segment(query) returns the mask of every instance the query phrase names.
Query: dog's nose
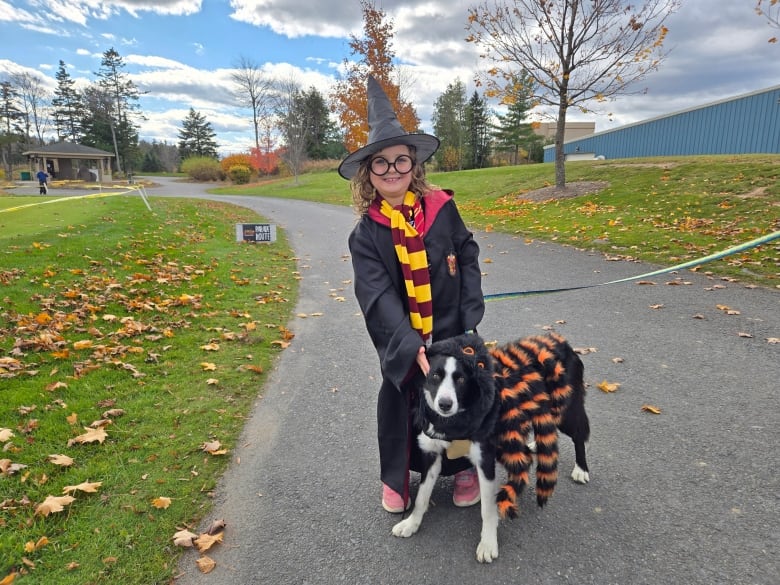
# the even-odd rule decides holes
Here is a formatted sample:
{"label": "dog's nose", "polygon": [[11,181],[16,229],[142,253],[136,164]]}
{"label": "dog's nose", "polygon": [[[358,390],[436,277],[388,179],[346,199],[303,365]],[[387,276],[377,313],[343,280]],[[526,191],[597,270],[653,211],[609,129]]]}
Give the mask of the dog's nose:
{"label": "dog's nose", "polygon": [[438,404],[440,411],[445,413],[450,411],[453,407],[453,403],[452,399],[448,398],[441,398],[438,400]]}

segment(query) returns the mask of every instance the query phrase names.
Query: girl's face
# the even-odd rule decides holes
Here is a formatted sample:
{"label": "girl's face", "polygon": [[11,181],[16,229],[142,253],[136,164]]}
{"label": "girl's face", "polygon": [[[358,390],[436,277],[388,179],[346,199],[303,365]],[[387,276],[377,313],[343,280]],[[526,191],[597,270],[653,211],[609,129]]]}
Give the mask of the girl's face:
{"label": "girl's face", "polygon": [[415,164],[407,145],[395,145],[386,148],[372,155],[369,165],[370,173],[370,182],[377,191],[392,206],[401,205],[411,183],[412,177],[411,172]]}

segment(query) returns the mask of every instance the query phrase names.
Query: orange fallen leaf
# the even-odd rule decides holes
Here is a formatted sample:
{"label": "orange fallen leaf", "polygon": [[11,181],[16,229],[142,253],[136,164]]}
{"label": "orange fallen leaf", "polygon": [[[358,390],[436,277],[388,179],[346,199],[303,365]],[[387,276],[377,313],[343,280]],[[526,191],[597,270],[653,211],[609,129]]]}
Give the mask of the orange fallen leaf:
{"label": "orange fallen leaf", "polygon": [[92,340],[82,340],[73,343],[73,348],[77,350],[86,349],[92,347],[93,343]]}
{"label": "orange fallen leaf", "polygon": [[262,367],[258,365],[249,364],[243,366],[243,369],[255,372],[256,373],[261,374],[263,373],[263,369]]}
{"label": "orange fallen leaf", "polygon": [[205,574],[210,573],[214,569],[216,565],[215,561],[207,556],[201,556],[196,562],[197,567],[201,572]]}
{"label": "orange fallen leaf", "polygon": [[220,347],[218,343],[216,343],[212,342],[199,347],[202,349],[206,351],[219,351]]}
{"label": "orange fallen leaf", "polygon": [[610,383],[604,380],[596,386],[597,388],[606,393],[611,393],[616,391],[620,387],[621,383]]}
{"label": "orange fallen leaf", "polygon": [[55,390],[64,388],[68,388],[68,384],[60,381],[50,384],[45,387],[45,390],[51,392]]}
{"label": "orange fallen leaf", "polygon": [[171,504],[172,500],[167,497],[159,497],[152,500],[152,504],[155,508],[160,509],[167,509]]}
{"label": "orange fallen leaf", "polygon": [[203,362],[199,364],[203,371],[215,371],[217,368],[216,364],[207,362]]}
{"label": "orange fallen leaf", "polygon": [[290,342],[281,340],[275,340],[271,342],[271,345],[277,345],[281,347],[282,349],[286,349],[290,344]]}
{"label": "orange fallen leaf", "polygon": [[651,413],[656,414],[660,414],[661,410],[657,407],[650,405],[644,404],[641,408],[642,411]]}
{"label": "orange fallen leaf", "polygon": [[198,549],[199,552],[203,553],[210,549],[214,544],[221,543],[223,539],[224,533],[220,532],[216,534],[201,533],[194,541],[194,543]]}
{"label": "orange fallen leaf", "polygon": [[18,573],[14,572],[9,574],[1,580],[0,581],[0,585],[11,585],[15,579],[18,574]]}

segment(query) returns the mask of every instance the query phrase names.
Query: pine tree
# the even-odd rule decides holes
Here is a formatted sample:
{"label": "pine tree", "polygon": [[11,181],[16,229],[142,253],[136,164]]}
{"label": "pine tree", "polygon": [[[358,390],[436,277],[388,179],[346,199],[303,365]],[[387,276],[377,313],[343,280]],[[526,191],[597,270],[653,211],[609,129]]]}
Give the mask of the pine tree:
{"label": "pine tree", "polygon": [[436,160],[440,169],[446,171],[459,170],[463,168],[464,160],[466,136],[465,116],[466,110],[466,99],[465,86],[459,79],[448,85],[444,93],[439,96],[435,102],[432,120],[434,133],[441,141],[441,147],[436,154]]}
{"label": "pine tree", "polygon": [[117,169],[120,172],[136,159],[138,144],[138,130],[132,118],[140,115],[138,101],[140,96],[140,92],[133,82],[124,71],[125,64],[118,52],[112,48],[103,53],[100,69],[96,73],[98,86],[103,94],[111,99],[102,100],[107,107],[102,111],[105,118],[102,122],[107,123],[111,132],[116,159]]}
{"label": "pine tree", "polygon": [[489,165],[491,134],[490,117],[485,100],[475,91],[466,107],[465,119],[466,133],[465,141],[466,145],[465,164],[466,168],[483,168]]}
{"label": "pine tree", "polygon": [[527,77],[517,77],[514,82],[512,90],[507,92],[503,101],[507,106],[507,115],[497,115],[498,123],[494,126],[493,137],[495,141],[495,149],[510,153],[510,164],[520,164],[520,150],[524,149],[527,157],[535,142],[539,140],[533,131],[532,125],[526,121],[530,107],[529,97],[532,93],[531,85],[532,81]]}
{"label": "pine tree", "polygon": [[60,59],[59,67],[55,76],[57,82],[57,86],[54,91],[54,97],[51,103],[56,134],[58,140],[69,139],[75,143],[79,142],[82,135],[82,119],[84,115],[84,109],[80,95],[74,87],[75,82],[65,68],[65,63]]}
{"label": "pine tree", "polygon": [[0,153],[6,177],[11,177],[12,165],[12,155],[23,136],[22,113],[17,106],[18,94],[16,90],[9,81],[1,81],[0,86]]}
{"label": "pine tree", "polygon": [[216,135],[210,124],[203,115],[196,111],[191,107],[187,117],[182,122],[183,127],[178,134],[180,140],[178,146],[182,160],[196,156],[208,157],[218,159],[217,144],[215,140]]}

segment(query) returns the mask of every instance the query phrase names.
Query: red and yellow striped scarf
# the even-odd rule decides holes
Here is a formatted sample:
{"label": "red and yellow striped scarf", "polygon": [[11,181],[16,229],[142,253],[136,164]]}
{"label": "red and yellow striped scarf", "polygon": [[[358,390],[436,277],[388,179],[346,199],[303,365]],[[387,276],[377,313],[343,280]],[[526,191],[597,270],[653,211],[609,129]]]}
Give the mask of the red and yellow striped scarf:
{"label": "red and yellow striped scarf", "polygon": [[383,215],[389,219],[394,246],[404,277],[411,323],[412,327],[419,332],[424,342],[428,343],[433,329],[432,298],[427,256],[422,237],[424,219],[421,205],[413,192],[407,192],[402,204],[394,208],[385,200],[382,200],[380,210]]}

